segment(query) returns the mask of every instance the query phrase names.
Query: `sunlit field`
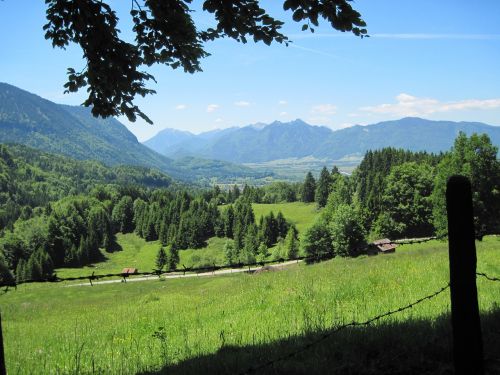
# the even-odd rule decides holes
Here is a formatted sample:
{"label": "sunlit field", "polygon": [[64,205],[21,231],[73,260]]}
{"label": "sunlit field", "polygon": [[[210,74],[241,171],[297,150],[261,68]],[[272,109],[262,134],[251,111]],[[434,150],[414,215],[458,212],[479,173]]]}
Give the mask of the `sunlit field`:
{"label": "sunlit field", "polygon": [[[303,263],[272,272],[125,283],[89,286],[71,286],[67,283],[23,285],[0,296],[7,368],[9,374],[96,373],[118,374],[144,372],[187,373],[206,371],[213,373],[238,373],[304,346],[323,332],[347,322],[366,320],[386,311],[398,308],[438,290],[448,283],[447,243],[432,241],[424,244],[400,246],[395,254],[349,258],[338,258],[319,264],[307,266]],[[435,366],[444,371],[448,368],[449,335],[447,319],[442,317],[450,311],[449,290],[406,311],[378,321],[374,328],[354,328],[337,333],[302,354],[261,370],[271,373],[286,373],[293,370],[315,373],[322,371],[364,373],[390,365],[398,373],[410,368],[416,373]],[[478,271],[500,276],[500,238],[489,237],[478,243]],[[499,287],[497,283],[478,278],[479,301],[484,322],[498,325],[498,321],[488,317],[498,308]],[[419,355],[410,355],[411,349],[418,354],[419,348],[437,353],[423,362]],[[495,343],[484,346],[488,356],[499,352],[498,336]],[[370,366],[362,365],[374,353],[378,353]],[[484,335],[487,344],[493,334],[488,330]],[[400,356],[398,363],[389,359]]]}

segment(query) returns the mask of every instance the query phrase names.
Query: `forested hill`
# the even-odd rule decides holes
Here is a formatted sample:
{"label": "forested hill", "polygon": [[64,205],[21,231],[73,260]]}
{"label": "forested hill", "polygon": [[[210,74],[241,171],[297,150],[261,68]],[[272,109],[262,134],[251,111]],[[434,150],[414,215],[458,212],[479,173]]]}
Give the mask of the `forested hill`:
{"label": "forested hill", "polygon": [[460,131],[468,135],[475,133],[483,133],[488,134],[494,145],[500,145],[500,126],[493,126],[475,122],[434,121],[409,117],[398,120],[383,122],[365,126],[355,126],[335,131],[326,127],[310,125],[301,120],[284,123],[277,121],[267,125],[251,125],[240,128],[232,128],[217,132],[210,132],[209,136],[204,133],[197,135],[183,132],[180,138],[173,130],[165,129],[144,144],[166,156],[187,155],[245,163],[264,162],[281,159],[311,157],[322,159],[338,160],[346,156],[355,155],[362,156],[366,151],[390,147],[400,148],[413,151],[423,151],[437,153],[449,150]]}
{"label": "forested hill", "polygon": [[49,203],[63,198],[70,195],[86,194],[99,185],[113,185],[117,189],[138,186],[142,188],[164,188],[172,186],[174,182],[170,177],[155,169],[137,166],[120,166],[108,167],[97,161],[81,161],[44,152],[21,145],[0,145],[0,229],[10,226],[24,211],[39,207],[44,207]]}
{"label": "forested hill", "polygon": [[176,162],[152,150],[138,142],[135,136],[122,124],[114,118],[102,119],[93,117],[89,108],[59,105],[13,86],[0,82],[0,143],[19,143],[44,151],[66,155],[76,159],[85,160],[96,160],[109,165],[135,165],[156,168],[177,179],[190,180],[215,177],[226,178],[246,176],[256,177],[257,173],[247,168],[229,163],[203,161],[205,168],[195,168],[192,159],[185,161],[181,160]]}

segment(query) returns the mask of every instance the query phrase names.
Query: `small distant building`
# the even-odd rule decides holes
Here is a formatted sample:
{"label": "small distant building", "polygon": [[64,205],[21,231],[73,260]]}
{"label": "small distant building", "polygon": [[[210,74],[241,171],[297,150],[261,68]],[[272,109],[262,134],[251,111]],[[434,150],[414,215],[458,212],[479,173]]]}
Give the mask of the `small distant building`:
{"label": "small distant building", "polygon": [[369,244],[368,253],[374,255],[380,253],[394,253],[397,246],[397,244],[386,238],[387,239],[383,239],[377,240]]}
{"label": "small distant building", "polygon": [[136,274],[138,273],[138,269],[134,268],[124,268],[121,273],[125,276]]}

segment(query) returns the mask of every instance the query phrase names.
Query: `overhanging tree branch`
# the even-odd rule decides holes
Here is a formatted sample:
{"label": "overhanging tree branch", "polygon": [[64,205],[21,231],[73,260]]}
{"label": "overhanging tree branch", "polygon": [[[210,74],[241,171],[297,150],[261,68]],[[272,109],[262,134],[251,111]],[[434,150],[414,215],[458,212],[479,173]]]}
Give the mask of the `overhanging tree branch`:
{"label": "overhanging tree branch", "polygon": [[[267,46],[274,42],[289,44],[289,38],[280,31],[284,23],[270,16],[259,4],[258,0],[204,0],[202,9],[214,15],[216,26],[199,32],[191,16],[190,0],[132,0],[131,14],[136,43],[132,44],[121,39],[117,28],[118,18],[112,8],[104,0],[44,0],[47,6],[45,32],[45,38],[51,40],[54,47],[64,48],[71,43],[79,44],[87,66],[79,74],[72,68],[68,68],[68,81],[64,86],[66,92],[75,92],[86,86],[89,95],[82,105],[92,107],[92,115],[104,117],[124,115],[132,122],[139,116],[149,123],[153,123],[133,102],[137,95],[143,97],[156,91],[146,88],[146,81],[155,80],[152,75],[140,69],[155,64],[165,64],[175,69],[181,67],[190,74],[201,71],[200,60],[210,55],[204,49],[204,43],[226,36],[244,44],[250,36],[256,42],[264,42]],[[335,29],[362,37],[367,36],[366,24],[359,13],[351,7],[350,0],[284,0],[283,9],[293,12],[293,21],[305,22],[302,29],[314,32],[310,25],[318,26],[321,17]]]}

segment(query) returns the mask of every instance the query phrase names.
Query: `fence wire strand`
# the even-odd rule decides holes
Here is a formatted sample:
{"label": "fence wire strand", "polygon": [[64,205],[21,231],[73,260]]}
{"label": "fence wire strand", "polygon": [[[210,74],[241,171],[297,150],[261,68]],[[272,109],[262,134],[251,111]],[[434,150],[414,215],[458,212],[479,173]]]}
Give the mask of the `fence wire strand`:
{"label": "fence wire strand", "polygon": [[397,309],[391,310],[363,322],[358,322],[354,321],[337,327],[330,331],[322,335],[317,339],[305,345],[298,349],[280,357],[268,361],[258,366],[249,368],[240,374],[243,375],[254,373],[265,368],[273,365],[278,362],[294,357],[306,351],[316,345],[327,339],[336,333],[344,329],[351,327],[366,326],[385,317],[390,316],[409,309],[427,300],[430,300],[443,292],[449,288],[450,284],[449,283],[444,286],[435,292]]}
{"label": "fence wire strand", "polygon": [[498,281],[496,282],[500,281],[500,278],[496,277],[494,277],[490,276],[485,273],[479,272],[477,272],[476,275],[480,276],[490,281]]}

